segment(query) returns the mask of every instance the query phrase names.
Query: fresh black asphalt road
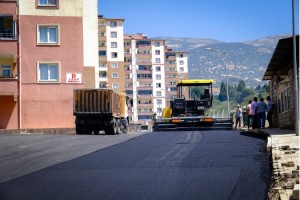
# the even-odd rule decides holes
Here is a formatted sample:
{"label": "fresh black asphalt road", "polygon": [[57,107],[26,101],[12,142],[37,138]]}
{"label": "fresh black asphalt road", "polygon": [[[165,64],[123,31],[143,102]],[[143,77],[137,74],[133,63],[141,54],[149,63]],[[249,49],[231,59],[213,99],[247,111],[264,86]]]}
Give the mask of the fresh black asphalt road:
{"label": "fresh black asphalt road", "polygon": [[[74,200],[97,199],[110,200],[141,200],[145,199],[154,200],[210,200],[224,200],[228,199],[235,200],[256,200],[265,199],[267,187],[268,157],[265,151],[265,141],[255,138],[242,135],[237,131],[188,131],[184,132],[169,132],[147,133],[118,144],[63,162],[54,165],[29,174],[0,184],[0,200],[26,199],[31,200],[63,200],[67,199]],[[84,136],[98,139],[104,136]],[[110,138],[116,138],[119,136],[110,136]],[[77,151],[80,151],[80,142],[79,144]],[[22,165],[14,167],[20,169]],[[80,137],[78,136],[64,136],[68,137]]]}

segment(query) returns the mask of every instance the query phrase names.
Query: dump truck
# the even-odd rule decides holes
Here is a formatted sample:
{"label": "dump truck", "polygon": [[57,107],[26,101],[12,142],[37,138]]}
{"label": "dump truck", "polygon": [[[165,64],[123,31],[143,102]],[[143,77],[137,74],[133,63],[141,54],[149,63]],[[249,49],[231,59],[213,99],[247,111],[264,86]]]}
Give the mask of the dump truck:
{"label": "dump truck", "polygon": [[155,131],[170,129],[185,129],[189,128],[214,129],[232,129],[232,116],[224,117],[219,117],[213,116],[209,110],[212,106],[213,101],[212,86],[214,81],[210,79],[197,79],[195,80],[181,80],[176,84],[177,90],[177,95],[174,99],[169,102],[170,106],[163,109],[162,113],[161,118],[156,118],[153,127]]}
{"label": "dump truck", "polygon": [[125,93],[109,89],[73,89],[73,115],[76,116],[75,125],[76,123],[76,134],[99,134],[100,131],[104,131],[105,134],[112,134],[127,133],[128,129],[129,120],[128,115],[128,107],[130,107],[130,102],[128,98]]}

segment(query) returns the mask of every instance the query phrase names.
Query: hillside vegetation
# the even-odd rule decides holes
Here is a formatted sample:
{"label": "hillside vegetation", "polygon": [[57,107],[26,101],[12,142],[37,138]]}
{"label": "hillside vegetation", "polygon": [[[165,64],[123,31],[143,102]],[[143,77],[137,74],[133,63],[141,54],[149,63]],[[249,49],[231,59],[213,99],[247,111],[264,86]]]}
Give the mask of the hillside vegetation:
{"label": "hillside vegetation", "polygon": [[[230,110],[234,110],[237,104],[243,106],[247,105],[248,101],[253,99],[254,96],[266,98],[269,92],[268,81],[262,81],[263,76],[271,58],[279,39],[289,37],[289,35],[276,35],[255,40],[236,43],[232,43],[224,42],[212,39],[194,38],[183,38],[161,37],[156,39],[163,39],[167,41],[167,46],[171,48],[175,51],[186,51],[189,55],[188,61],[189,77],[191,79],[214,79],[215,81],[214,85],[215,89],[214,91],[220,91],[219,95],[215,94],[214,101],[214,108],[210,111],[221,115],[227,112],[226,78],[228,75],[230,107]],[[226,54],[214,51],[208,51],[207,48],[226,52]],[[226,70],[225,67],[225,61],[226,63]]]}

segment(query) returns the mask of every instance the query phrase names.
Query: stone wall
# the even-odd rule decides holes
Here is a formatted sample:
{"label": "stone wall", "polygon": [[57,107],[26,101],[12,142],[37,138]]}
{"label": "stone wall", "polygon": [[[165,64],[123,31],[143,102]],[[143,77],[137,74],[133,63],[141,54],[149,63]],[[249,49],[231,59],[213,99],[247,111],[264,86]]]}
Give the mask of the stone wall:
{"label": "stone wall", "polygon": [[[275,108],[275,112],[273,115],[273,119],[274,127],[277,128],[294,128],[295,124],[295,117],[294,96],[294,81],[293,68],[291,68],[288,72],[287,78],[286,76],[284,80],[279,80],[279,76],[274,76],[272,80],[270,82],[270,95],[272,99],[275,104],[276,110]],[[289,110],[279,113],[278,110],[278,106],[279,92],[285,89],[285,88],[289,88],[289,92],[288,97],[289,95],[289,101],[290,105]]]}

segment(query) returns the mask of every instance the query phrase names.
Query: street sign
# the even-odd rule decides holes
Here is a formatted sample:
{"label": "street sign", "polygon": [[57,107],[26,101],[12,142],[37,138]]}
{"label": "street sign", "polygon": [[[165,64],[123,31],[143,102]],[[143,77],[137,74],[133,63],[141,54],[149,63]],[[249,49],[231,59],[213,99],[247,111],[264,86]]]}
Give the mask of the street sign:
{"label": "street sign", "polygon": [[82,83],[82,74],[80,73],[67,73],[66,76],[66,82],[69,83]]}

